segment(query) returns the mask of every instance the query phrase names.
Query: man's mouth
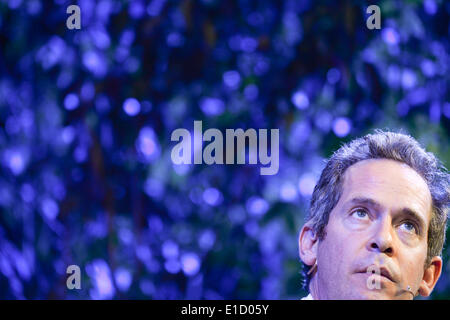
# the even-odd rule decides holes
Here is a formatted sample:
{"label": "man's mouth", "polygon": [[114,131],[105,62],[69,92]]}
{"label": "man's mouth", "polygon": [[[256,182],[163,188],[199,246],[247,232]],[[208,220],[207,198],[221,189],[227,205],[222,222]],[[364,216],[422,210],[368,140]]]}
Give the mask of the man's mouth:
{"label": "man's mouth", "polygon": [[393,276],[390,271],[386,267],[382,266],[382,267],[375,266],[375,267],[367,267],[357,273],[375,274],[379,274],[380,276],[385,278],[392,282],[396,282]]}

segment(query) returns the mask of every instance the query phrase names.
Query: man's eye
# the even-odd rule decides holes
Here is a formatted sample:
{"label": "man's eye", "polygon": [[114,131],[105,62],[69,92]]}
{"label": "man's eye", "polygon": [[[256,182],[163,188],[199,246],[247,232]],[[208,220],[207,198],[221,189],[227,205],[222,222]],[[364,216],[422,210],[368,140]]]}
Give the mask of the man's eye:
{"label": "man's eye", "polygon": [[406,221],[401,224],[401,226],[406,232],[413,233],[417,233],[417,229],[415,225],[413,223]]}
{"label": "man's eye", "polygon": [[352,216],[359,219],[366,219],[368,216],[368,214],[366,210],[362,209],[358,209],[352,212]]}

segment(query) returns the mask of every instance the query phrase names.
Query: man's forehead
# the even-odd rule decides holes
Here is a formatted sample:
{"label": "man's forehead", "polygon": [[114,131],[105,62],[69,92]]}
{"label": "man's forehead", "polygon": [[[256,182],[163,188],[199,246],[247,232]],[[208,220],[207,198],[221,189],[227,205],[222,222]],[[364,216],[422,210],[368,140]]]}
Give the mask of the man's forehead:
{"label": "man's forehead", "polygon": [[362,197],[367,199],[369,194],[376,201],[382,204],[388,199],[396,205],[400,206],[411,207],[417,211],[426,213],[428,219],[431,215],[432,203],[431,194],[427,184],[423,178],[413,169],[406,164],[394,160],[384,159],[372,159],[361,161],[349,167],[344,174],[343,181],[342,200],[349,201],[354,198]]}

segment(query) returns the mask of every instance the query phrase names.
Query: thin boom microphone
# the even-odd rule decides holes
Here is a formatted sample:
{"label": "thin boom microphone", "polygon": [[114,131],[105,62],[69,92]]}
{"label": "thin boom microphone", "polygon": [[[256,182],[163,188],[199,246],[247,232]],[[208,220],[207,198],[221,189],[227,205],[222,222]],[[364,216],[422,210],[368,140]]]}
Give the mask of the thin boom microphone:
{"label": "thin boom microphone", "polygon": [[405,291],[411,294],[412,294],[413,300],[415,297],[415,295],[413,291],[412,291],[410,286],[408,285]]}

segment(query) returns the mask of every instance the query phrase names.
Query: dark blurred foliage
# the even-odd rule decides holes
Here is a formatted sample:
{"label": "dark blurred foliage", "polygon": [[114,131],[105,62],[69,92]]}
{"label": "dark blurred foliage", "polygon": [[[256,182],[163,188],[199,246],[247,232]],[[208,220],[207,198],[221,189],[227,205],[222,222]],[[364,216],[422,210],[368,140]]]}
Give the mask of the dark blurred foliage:
{"label": "dark blurred foliage", "polygon": [[[381,8],[382,30],[368,30],[366,25],[368,1],[168,0],[130,1],[80,0],[82,30],[66,29],[66,7],[76,1],[4,0],[0,1],[0,298],[77,299],[81,298],[204,299],[297,299],[305,295],[301,281],[297,242],[312,190],[326,158],[344,142],[379,128],[401,129],[411,134],[449,166],[449,26],[450,2],[442,0],[376,2]],[[178,127],[193,130],[193,120],[203,120],[203,128],[280,128],[280,170],[276,176],[261,176],[257,165],[172,165],[170,154],[174,143],[170,141],[171,132]],[[432,298],[450,298],[448,250],[444,250],[444,271]],[[66,290],[66,267],[74,263],[82,267],[82,290]]]}

